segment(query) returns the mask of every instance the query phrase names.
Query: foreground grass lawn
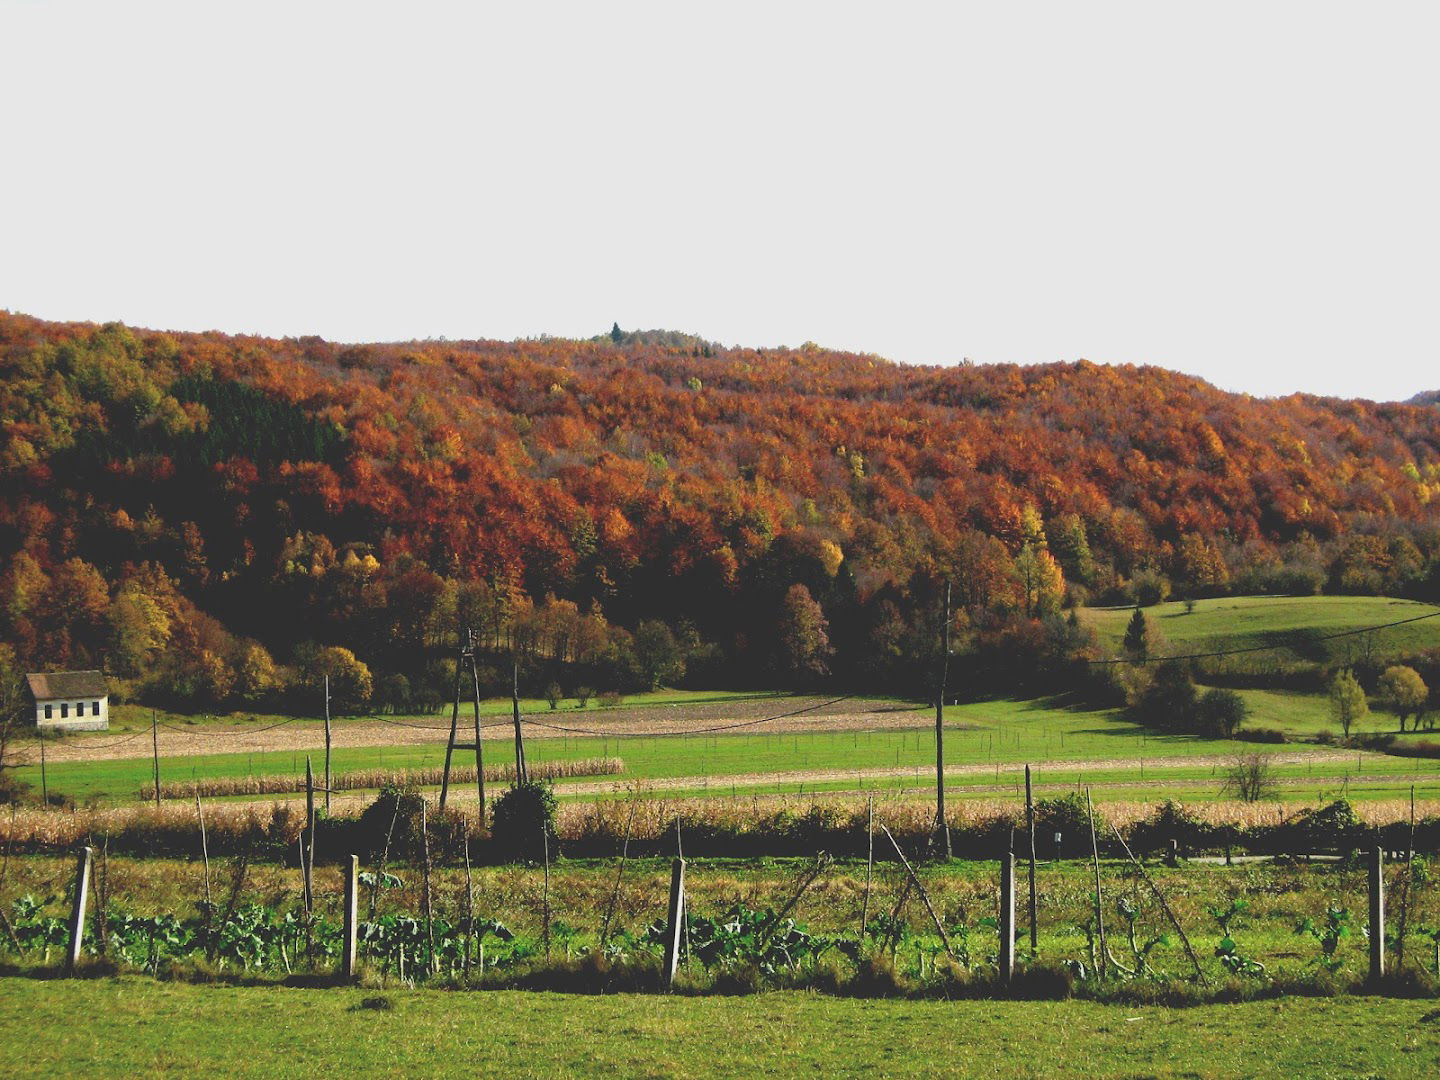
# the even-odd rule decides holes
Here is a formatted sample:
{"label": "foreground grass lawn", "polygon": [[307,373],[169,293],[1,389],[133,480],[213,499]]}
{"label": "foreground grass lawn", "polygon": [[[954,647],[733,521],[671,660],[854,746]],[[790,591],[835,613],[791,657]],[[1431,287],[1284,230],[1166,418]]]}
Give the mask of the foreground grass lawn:
{"label": "foreground grass lawn", "polygon": [[[334,1068],[365,1076],[503,1075],[508,1076],[596,1075],[670,1077],[775,1075],[1144,1076],[1226,1077],[1433,1076],[1440,1072],[1440,1027],[1431,1002],[1375,998],[1301,999],[1172,1010],[1075,1002],[975,1002],[852,1000],[783,992],[744,997],[582,996],[512,992],[376,991],[164,984],[138,978],[65,981],[0,978],[0,1071],[10,1076],[316,1076]],[[378,1009],[361,1004],[382,996],[390,1007]]]}

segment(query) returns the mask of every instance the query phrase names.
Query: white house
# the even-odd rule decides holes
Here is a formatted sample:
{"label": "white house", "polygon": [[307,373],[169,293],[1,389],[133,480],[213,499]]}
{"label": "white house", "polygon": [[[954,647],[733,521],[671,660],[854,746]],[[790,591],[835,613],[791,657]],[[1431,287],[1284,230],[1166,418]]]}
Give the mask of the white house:
{"label": "white house", "polygon": [[35,701],[35,721],[38,729],[56,731],[92,731],[109,730],[108,691],[104,675],[98,671],[27,673],[27,682]]}

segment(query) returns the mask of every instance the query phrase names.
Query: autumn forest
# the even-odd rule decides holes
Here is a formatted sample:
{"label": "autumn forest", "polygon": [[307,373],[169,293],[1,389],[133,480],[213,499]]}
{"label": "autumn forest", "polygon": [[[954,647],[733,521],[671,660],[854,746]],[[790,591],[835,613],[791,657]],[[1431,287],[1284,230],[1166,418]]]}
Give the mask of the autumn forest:
{"label": "autumn forest", "polygon": [[104,666],[124,697],[197,707],[311,708],[318,675],[330,674],[342,707],[358,710],[429,707],[446,699],[458,627],[477,630],[491,693],[508,687],[513,658],[529,691],[629,691],[662,685],[830,686],[925,693],[933,669],[943,583],[952,586],[957,669],[972,692],[1054,684],[1095,646],[1069,611],[1080,604],[1137,604],[1231,593],[1380,593],[1440,601],[1440,411],[1433,405],[1235,395],[1162,369],[1093,365],[917,367],[818,348],[725,349],[686,335],[619,331],[590,340],[432,341],[366,346],[51,323],[0,312],[0,637],[11,669]]}

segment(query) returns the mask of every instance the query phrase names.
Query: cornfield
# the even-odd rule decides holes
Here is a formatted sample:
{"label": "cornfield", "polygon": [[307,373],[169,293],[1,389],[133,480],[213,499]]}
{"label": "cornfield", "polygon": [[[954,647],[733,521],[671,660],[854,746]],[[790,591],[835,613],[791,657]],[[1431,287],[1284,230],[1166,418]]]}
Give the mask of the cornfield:
{"label": "cornfield", "polygon": [[[626,798],[561,803],[556,833],[564,849],[576,854],[616,851],[626,836],[642,850],[672,851],[678,821],[682,845],[764,853],[812,851],[841,836],[863,856],[868,814],[866,800],[852,796],[818,797],[789,794],[696,798],[656,796],[637,783]],[[9,850],[63,850],[109,838],[112,848],[139,854],[199,850],[199,832],[194,803],[178,800],[167,803],[71,810],[14,807],[0,817],[0,841]],[[269,803],[215,803],[203,808],[210,850],[238,850],[259,841],[293,847],[303,826],[303,805],[292,800]],[[948,819],[953,835],[980,841],[986,850],[1024,828],[1024,809],[1013,800],[966,800],[951,805]],[[874,798],[874,831],[885,825],[903,845],[918,851],[931,831],[934,805],[930,800],[900,795]],[[1186,814],[1208,825],[1227,825],[1251,832],[1278,829],[1294,819],[1296,812],[1278,805],[1235,802],[1187,804]],[[1095,808],[1103,847],[1111,823],[1127,833],[1155,817],[1159,804],[1151,802],[1112,802]],[[1364,826],[1393,828],[1409,822],[1409,800],[1394,799],[1357,803],[1353,808]],[[431,822],[458,830],[463,820],[467,834],[478,840],[487,835],[471,816],[474,806],[458,798],[443,817],[433,812]],[[1417,819],[1428,823],[1440,818],[1440,801],[1426,800],[1415,805]],[[345,807],[343,813],[358,813],[359,805]],[[337,815],[336,825],[355,819]]]}
{"label": "cornfield", "polygon": [[[191,799],[198,793],[201,797],[256,796],[305,793],[305,778],[287,774],[272,774],[257,776],[218,777],[189,781],[161,782],[161,799]],[[331,791],[376,790],[385,787],[433,786],[441,783],[443,774],[441,765],[423,768],[354,770],[332,775]],[[530,777],[536,780],[565,779],[621,774],[624,768],[623,759],[610,757],[536,763],[527,770]],[[512,782],[517,774],[512,763],[485,766],[486,782]],[[451,785],[473,784],[476,779],[476,767],[456,765],[450,770]],[[154,800],[154,784],[140,788],[138,794],[141,799]],[[324,787],[322,775],[316,779],[317,787]]]}

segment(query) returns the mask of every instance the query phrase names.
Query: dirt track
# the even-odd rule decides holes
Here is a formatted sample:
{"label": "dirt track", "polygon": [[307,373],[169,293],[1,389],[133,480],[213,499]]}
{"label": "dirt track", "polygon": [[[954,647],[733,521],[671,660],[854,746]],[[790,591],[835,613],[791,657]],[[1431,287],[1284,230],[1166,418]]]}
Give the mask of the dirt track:
{"label": "dirt track", "polygon": [[[883,700],[852,698],[830,704],[832,698],[779,698],[694,705],[624,707],[582,712],[560,710],[521,717],[526,740],[581,736],[670,735],[694,733],[734,724],[734,733],[769,734],[922,728],[934,723],[928,710]],[[190,727],[165,724],[159,730],[159,752],[166,757],[270,751],[313,751],[323,744],[322,723],[307,719],[284,722],[278,725],[208,724]],[[444,743],[449,733],[448,719],[376,718],[336,720],[331,727],[334,747],[409,746]],[[117,733],[78,736],[48,745],[47,754],[53,761],[95,761],[150,757],[153,752],[149,730],[124,735]],[[509,718],[489,716],[482,719],[483,738],[503,741],[514,729]],[[38,760],[34,742],[21,743],[21,762]],[[460,739],[465,742],[473,732],[473,718],[461,714]],[[766,718],[801,710],[805,712],[772,720]]]}

